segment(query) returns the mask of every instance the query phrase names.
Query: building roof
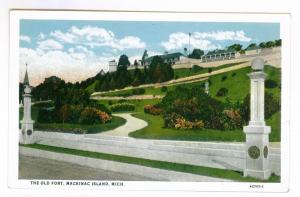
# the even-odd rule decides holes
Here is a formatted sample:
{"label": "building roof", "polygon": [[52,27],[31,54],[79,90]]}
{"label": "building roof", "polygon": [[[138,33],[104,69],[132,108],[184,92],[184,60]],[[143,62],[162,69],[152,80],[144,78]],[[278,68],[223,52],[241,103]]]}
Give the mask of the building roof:
{"label": "building roof", "polygon": [[26,70],[25,74],[24,81],[23,80],[24,85],[29,85],[29,79],[27,69],[27,64],[26,66]]}

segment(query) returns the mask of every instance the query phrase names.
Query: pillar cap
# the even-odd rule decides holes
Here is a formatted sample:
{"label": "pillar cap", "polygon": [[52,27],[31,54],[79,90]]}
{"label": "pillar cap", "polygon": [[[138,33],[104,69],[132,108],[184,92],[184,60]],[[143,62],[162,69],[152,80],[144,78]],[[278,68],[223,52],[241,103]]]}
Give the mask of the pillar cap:
{"label": "pillar cap", "polygon": [[253,59],[251,63],[251,66],[253,70],[263,70],[264,68],[264,59],[260,57],[256,57],[258,58]]}

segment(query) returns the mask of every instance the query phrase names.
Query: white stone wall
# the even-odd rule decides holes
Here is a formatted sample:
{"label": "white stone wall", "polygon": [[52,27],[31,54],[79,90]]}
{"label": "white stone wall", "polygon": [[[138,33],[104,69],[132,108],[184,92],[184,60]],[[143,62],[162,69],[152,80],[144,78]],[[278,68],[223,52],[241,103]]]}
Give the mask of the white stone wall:
{"label": "white stone wall", "polygon": [[[243,171],[245,164],[245,143],[232,143],[210,142],[171,141],[167,140],[149,140],[137,139],[126,137],[116,137],[91,134],[87,135],[79,135],[62,133],[48,132],[36,132],[36,137],[38,137],[38,143],[42,144],[69,148],[113,154],[144,158],[149,159],[166,161],[178,163],[190,164],[217,168],[228,169]],[[270,153],[271,167],[272,171],[279,175],[280,175],[280,148],[274,147],[270,147]]]}

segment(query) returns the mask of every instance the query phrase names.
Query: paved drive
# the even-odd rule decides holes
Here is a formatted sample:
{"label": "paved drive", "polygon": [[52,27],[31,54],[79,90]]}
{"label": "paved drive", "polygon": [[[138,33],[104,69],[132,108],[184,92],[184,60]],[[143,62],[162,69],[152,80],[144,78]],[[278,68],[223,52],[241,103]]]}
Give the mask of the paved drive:
{"label": "paved drive", "polygon": [[148,124],[146,121],[134,117],[129,113],[123,113],[121,114],[114,114],[112,115],[117,116],[126,119],[126,123],[123,125],[112,130],[110,130],[96,135],[102,135],[119,136],[128,136],[129,133],[143,128],[149,125]]}
{"label": "paved drive", "polygon": [[25,156],[21,155],[19,157],[20,161],[19,162],[19,179],[49,179],[72,180],[111,180],[134,181],[152,181],[154,180],[147,177],[115,172],[93,168],[79,165],[71,163],[53,160],[42,158]]}

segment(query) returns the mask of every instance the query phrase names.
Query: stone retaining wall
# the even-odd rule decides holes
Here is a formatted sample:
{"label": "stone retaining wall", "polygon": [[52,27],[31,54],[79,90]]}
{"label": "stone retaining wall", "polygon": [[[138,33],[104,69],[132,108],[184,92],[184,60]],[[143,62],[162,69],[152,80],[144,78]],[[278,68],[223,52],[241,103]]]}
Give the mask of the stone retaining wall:
{"label": "stone retaining wall", "polygon": [[[96,134],[79,135],[53,132],[43,132],[35,131],[35,136],[37,140],[37,143],[49,145],[98,152],[135,157],[179,163],[190,164],[225,169],[229,169],[243,171],[245,164],[245,143],[203,142],[180,141],[162,140],[151,140],[137,139],[126,137],[107,136]],[[274,147],[271,143],[270,152],[271,168],[274,173],[280,176],[280,147]]]}

